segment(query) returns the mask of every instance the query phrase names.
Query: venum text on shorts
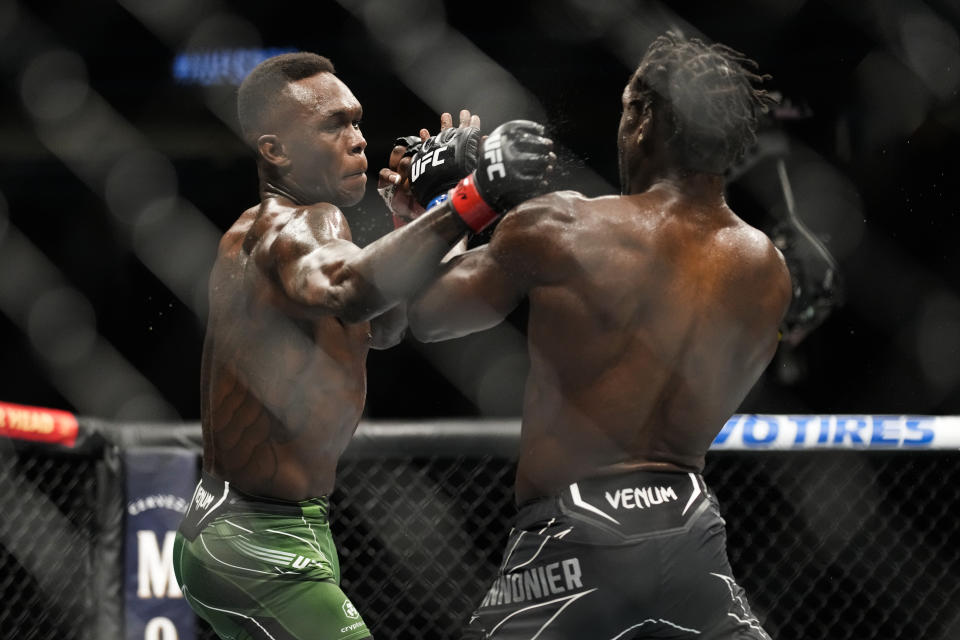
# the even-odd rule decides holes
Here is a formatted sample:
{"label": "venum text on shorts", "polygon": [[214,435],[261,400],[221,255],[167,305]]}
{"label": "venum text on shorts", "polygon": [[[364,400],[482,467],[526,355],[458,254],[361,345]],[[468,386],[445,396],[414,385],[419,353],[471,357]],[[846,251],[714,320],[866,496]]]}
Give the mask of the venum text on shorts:
{"label": "venum text on shorts", "polygon": [[215,496],[205,490],[202,486],[198,486],[197,489],[195,500],[196,507],[200,510],[204,510],[208,508]]}
{"label": "venum text on shorts", "polygon": [[613,509],[643,509],[670,502],[677,501],[678,497],[673,488],[668,486],[652,486],[648,487],[633,487],[620,489],[611,493],[605,491],[605,498]]}

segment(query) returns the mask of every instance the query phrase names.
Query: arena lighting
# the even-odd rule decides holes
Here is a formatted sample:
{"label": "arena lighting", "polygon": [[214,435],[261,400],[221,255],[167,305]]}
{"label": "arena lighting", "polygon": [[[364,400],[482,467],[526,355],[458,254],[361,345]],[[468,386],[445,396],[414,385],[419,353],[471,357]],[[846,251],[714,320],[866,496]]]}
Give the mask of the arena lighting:
{"label": "arena lighting", "polygon": [[219,49],[178,53],[173,59],[171,71],[174,80],[181,84],[208,86],[229,84],[238,85],[255,66],[267,58],[277,55],[298,51],[293,47],[273,47],[269,48],[239,48]]}

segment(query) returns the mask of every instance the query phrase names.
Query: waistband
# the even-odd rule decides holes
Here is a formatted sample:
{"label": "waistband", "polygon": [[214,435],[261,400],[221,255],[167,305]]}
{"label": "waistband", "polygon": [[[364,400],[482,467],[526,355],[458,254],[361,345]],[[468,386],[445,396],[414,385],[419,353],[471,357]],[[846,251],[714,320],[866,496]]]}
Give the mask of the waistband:
{"label": "waistband", "polygon": [[519,505],[516,528],[527,529],[551,519],[563,518],[581,521],[628,539],[654,534],[660,535],[686,530],[708,508],[710,497],[709,490],[701,475],[693,473],[638,470],[583,479],[569,485],[558,495],[532,500]]}
{"label": "waistband", "polygon": [[309,518],[314,522],[329,523],[329,496],[322,496],[301,501],[290,501],[249,494],[234,488],[228,482],[202,471],[201,476],[180,526],[180,531],[191,540],[208,524],[219,516],[239,513],[262,514]]}

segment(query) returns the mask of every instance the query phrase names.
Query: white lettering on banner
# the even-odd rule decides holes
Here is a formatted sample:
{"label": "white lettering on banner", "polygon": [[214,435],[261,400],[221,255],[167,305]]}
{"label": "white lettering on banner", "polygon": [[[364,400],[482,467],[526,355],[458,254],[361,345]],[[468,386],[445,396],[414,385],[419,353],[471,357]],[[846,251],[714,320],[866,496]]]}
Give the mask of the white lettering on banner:
{"label": "white lettering on banner", "polygon": [[738,414],[729,419],[713,442],[714,449],[866,448],[952,448],[960,445],[960,419],[954,416],[831,415],[762,415]]}
{"label": "white lettering on banner", "polygon": [[151,619],[145,626],[144,640],[178,640],[178,633],[176,627],[172,621],[167,618],[161,617]]}
{"label": "white lettering on banner", "polygon": [[761,418],[746,421],[743,428],[743,441],[747,444],[766,444],[775,441],[779,434],[779,424],[775,421],[771,421]]}
{"label": "white lettering on banner", "polygon": [[628,509],[643,509],[679,499],[672,487],[655,486],[640,488],[636,487],[620,489],[613,493],[605,492],[605,497],[608,503],[615,509],[623,508]]}
{"label": "white lettering on banner", "polygon": [[138,558],[138,581],[137,596],[142,599],[159,598],[182,598],[182,593],[175,579],[173,564],[173,550],[175,538],[175,531],[169,531],[165,533],[162,554],[158,544],[156,533],[151,530],[137,530]]}
{"label": "white lettering on banner", "polygon": [[168,494],[162,495],[152,495],[144,498],[140,498],[129,503],[127,507],[129,515],[135,515],[148,510],[161,508],[173,510],[181,513],[185,513],[187,506],[187,500],[181,497]]}

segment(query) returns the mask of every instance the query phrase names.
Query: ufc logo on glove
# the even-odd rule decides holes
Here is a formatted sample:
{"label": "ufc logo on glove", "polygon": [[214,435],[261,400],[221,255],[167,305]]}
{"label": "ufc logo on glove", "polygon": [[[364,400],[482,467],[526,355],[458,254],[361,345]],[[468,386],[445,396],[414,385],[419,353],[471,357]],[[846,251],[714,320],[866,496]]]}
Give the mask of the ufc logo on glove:
{"label": "ufc logo on glove", "polygon": [[485,160],[490,163],[487,169],[487,176],[489,180],[493,180],[496,173],[501,178],[506,176],[506,172],[502,158],[500,134],[495,130],[486,140],[483,146]]}
{"label": "ufc logo on glove", "polygon": [[431,150],[425,153],[411,164],[411,177],[412,181],[416,181],[428,166],[438,166],[444,164],[444,160],[441,153],[446,150],[446,146],[440,148]]}

